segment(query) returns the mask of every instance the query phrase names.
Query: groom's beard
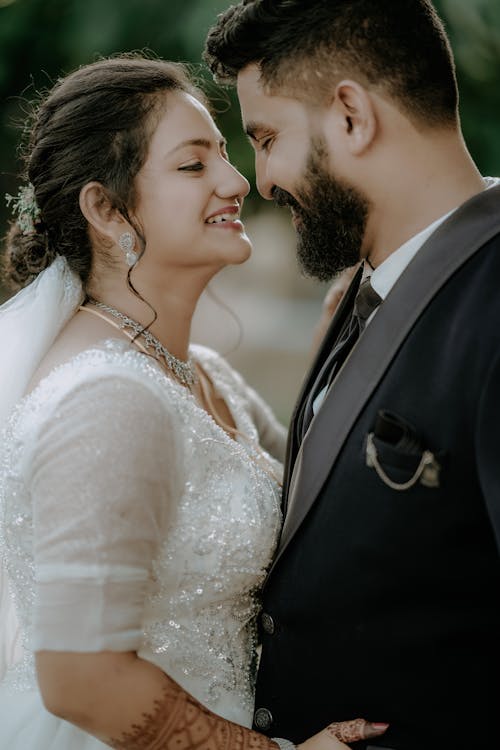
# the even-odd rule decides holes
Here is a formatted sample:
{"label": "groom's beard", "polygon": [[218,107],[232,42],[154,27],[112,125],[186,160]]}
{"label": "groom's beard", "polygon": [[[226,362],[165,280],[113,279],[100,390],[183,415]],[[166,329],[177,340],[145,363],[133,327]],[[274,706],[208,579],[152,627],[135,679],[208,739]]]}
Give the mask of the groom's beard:
{"label": "groom's beard", "polygon": [[273,199],[279,206],[291,206],[297,235],[297,255],[300,267],[305,275],[324,281],[329,281],[345,269],[354,265],[361,259],[361,247],[366,228],[369,205],[368,201],[361,192],[330,174],[323,165],[328,161],[326,145],[319,139],[313,139],[311,145],[311,149],[303,179],[296,192],[299,202],[287,192],[278,187],[273,189]]}

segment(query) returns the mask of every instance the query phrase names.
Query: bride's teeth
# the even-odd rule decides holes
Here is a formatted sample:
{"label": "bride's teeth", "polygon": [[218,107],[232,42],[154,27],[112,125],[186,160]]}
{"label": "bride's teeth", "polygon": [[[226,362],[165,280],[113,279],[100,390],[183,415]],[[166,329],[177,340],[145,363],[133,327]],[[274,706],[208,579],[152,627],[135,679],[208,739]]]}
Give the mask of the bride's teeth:
{"label": "bride's teeth", "polygon": [[231,215],[227,214],[222,214],[208,219],[208,223],[220,223],[224,221],[229,221],[233,218]]}

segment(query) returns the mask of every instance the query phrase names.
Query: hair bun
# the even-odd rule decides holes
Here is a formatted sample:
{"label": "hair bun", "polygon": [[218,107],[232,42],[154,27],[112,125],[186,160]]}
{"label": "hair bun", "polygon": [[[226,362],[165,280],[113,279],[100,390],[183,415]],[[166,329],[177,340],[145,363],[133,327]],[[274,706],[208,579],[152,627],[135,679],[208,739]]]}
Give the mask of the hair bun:
{"label": "hair bun", "polygon": [[20,289],[28,284],[42,271],[50,265],[56,257],[56,253],[50,246],[48,236],[42,224],[38,223],[35,231],[28,234],[23,233],[16,221],[12,223],[5,242],[6,250],[4,258],[3,271],[3,277],[11,288]]}

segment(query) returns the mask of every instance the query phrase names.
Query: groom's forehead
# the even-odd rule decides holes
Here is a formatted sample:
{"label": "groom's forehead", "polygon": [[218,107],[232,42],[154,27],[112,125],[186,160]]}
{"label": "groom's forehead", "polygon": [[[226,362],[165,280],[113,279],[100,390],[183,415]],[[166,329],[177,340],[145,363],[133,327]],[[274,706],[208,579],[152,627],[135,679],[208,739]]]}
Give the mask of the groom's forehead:
{"label": "groom's forehead", "polygon": [[278,91],[272,90],[262,82],[260,71],[257,65],[251,64],[238,73],[237,90],[244,129],[250,137],[257,137],[272,128],[283,128],[292,121],[303,124],[308,118],[308,109],[304,103],[293,97],[283,95]]}
{"label": "groom's forehead", "polygon": [[262,81],[260,69],[256,64],[252,64],[239,71],[237,78],[237,89],[238,97],[242,106],[265,107],[266,105],[272,106],[275,98]]}

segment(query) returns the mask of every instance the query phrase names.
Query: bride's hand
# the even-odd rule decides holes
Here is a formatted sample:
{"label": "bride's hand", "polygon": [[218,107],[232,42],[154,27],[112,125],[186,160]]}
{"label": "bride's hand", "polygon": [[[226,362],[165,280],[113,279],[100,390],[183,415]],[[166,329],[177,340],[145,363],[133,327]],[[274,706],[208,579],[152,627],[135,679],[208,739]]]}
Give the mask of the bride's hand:
{"label": "bride's hand", "polygon": [[389,725],[386,723],[374,723],[368,722],[363,719],[355,719],[355,720],[340,722],[335,722],[329,725],[320,732],[297,746],[299,750],[344,750],[349,747],[346,743],[355,742],[381,736],[387,729]]}

